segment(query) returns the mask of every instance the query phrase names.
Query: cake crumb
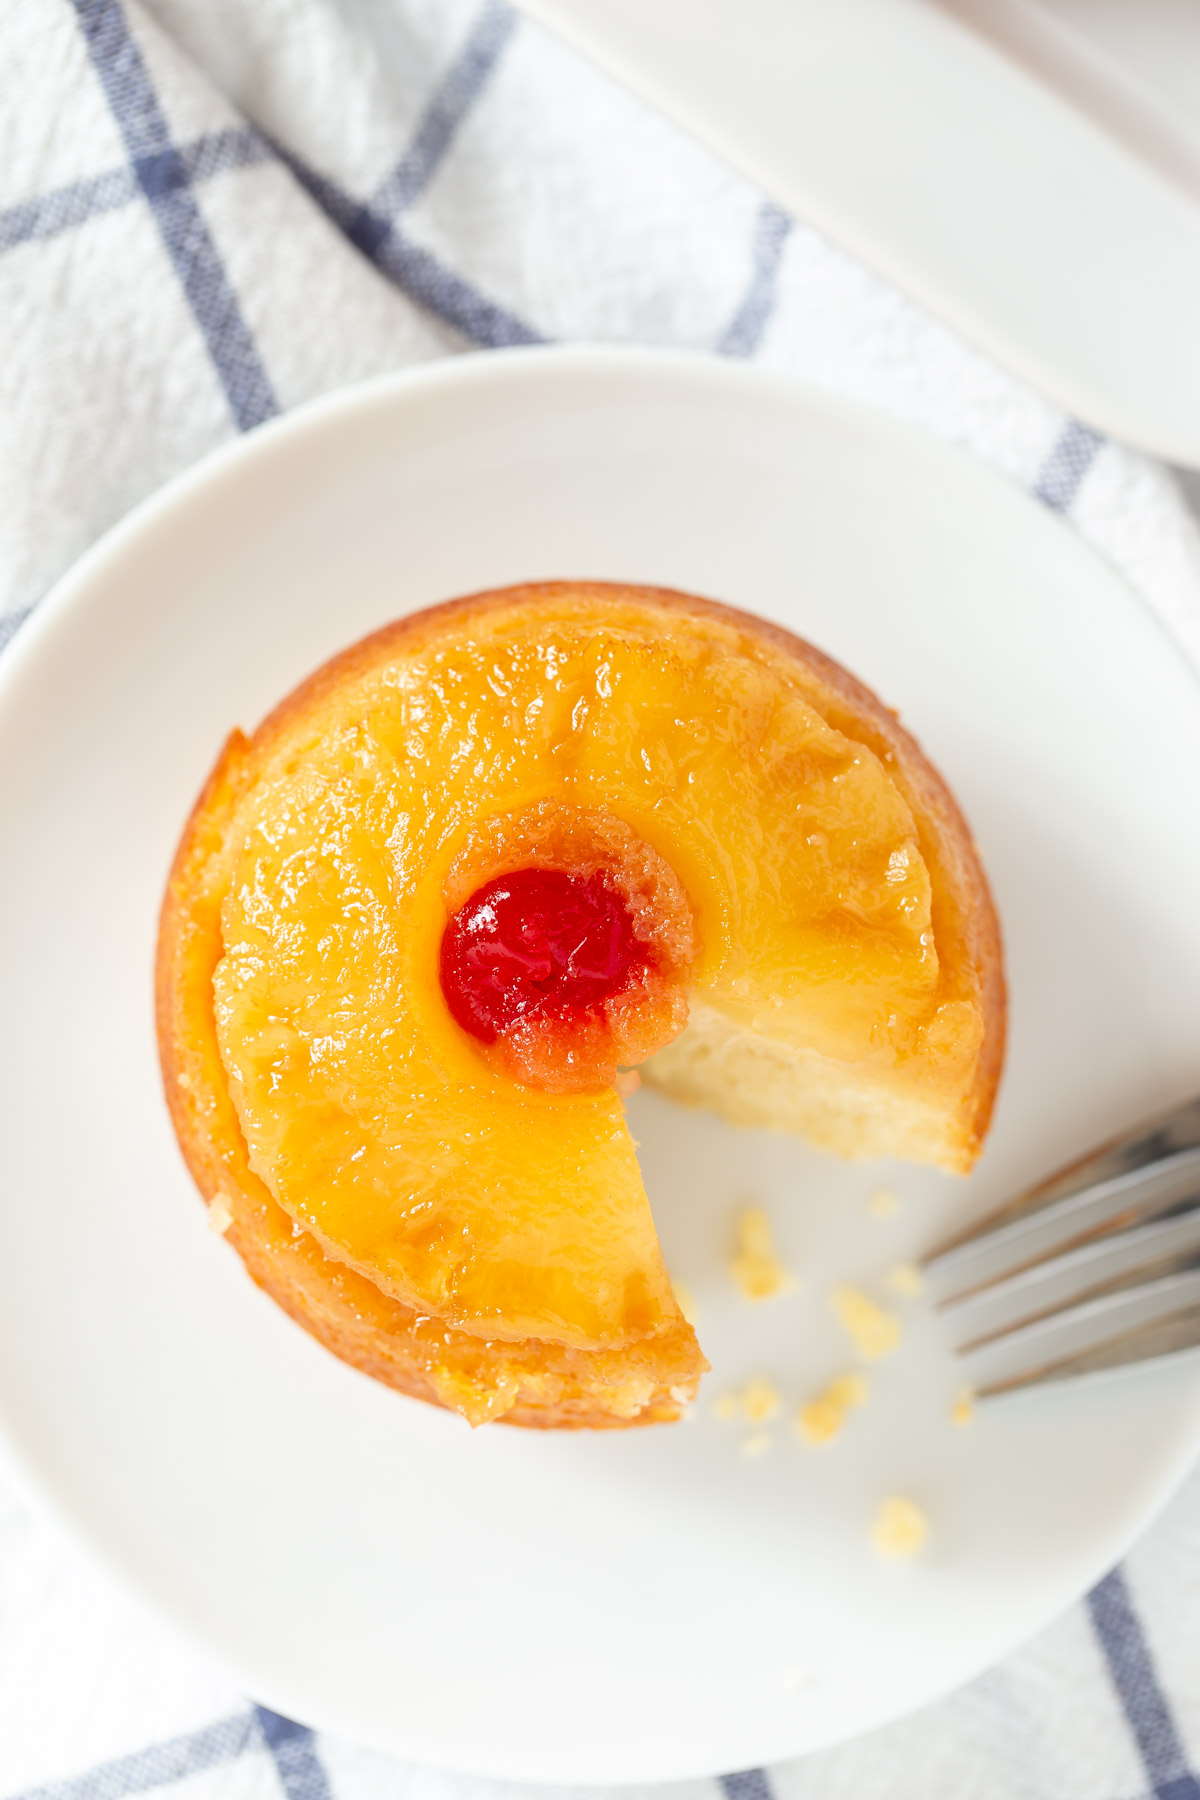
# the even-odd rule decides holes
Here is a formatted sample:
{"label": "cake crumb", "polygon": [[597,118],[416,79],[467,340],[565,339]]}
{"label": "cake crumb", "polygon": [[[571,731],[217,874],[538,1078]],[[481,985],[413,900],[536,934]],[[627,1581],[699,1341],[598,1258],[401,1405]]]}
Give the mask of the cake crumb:
{"label": "cake crumb", "polygon": [[869,1393],[869,1379],[860,1371],[853,1371],[835,1379],[824,1392],[800,1407],[795,1417],[796,1430],[805,1441],[815,1445],[830,1441],[840,1433],[850,1410],[865,1403]]}
{"label": "cake crumb", "polygon": [[193,1084],[189,1075],[182,1071],[177,1074],[176,1083],[180,1090],[186,1093],[191,1093],[193,1089]]}
{"label": "cake crumb", "polygon": [[838,1285],[833,1289],[831,1299],[840,1319],[863,1360],[869,1362],[879,1360],[889,1355],[897,1348],[901,1334],[900,1319],[879,1306],[861,1291],[847,1285]]}
{"label": "cake crumb", "polygon": [[967,1425],[973,1421],[975,1410],[975,1399],[973,1391],[970,1387],[963,1387],[955,1399],[951,1412],[952,1422],[959,1427]]}
{"label": "cake crumb", "polygon": [[761,1456],[769,1448],[771,1440],[770,1434],[766,1432],[761,1432],[752,1435],[744,1440],[740,1447],[742,1456],[749,1458]]}
{"label": "cake crumb", "polygon": [[741,1408],[748,1422],[752,1424],[762,1424],[775,1417],[780,1410],[780,1397],[776,1388],[764,1376],[754,1376],[747,1384],[741,1395]]}
{"label": "cake crumb", "polygon": [[774,1385],[765,1376],[757,1375],[749,1380],[743,1389],[727,1391],[714,1402],[714,1415],[723,1422],[729,1422],[740,1414],[752,1425],[764,1424],[778,1414],[780,1407],[780,1396]]}
{"label": "cake crumb", "polygon": [[210,1229],[220,1235],[224,1235],[233,1223],[233,1214],[229,1198],[222,1192],[218,1192],[208,1205],[207,1218]]}
{"label": "cake crumb", "polygon": [[901,1204],[899,1197],[890,1189],[880,1187],[873,1191],[868,1200],[868,1211],[872,1217],[883,1218],[892,1216],[900,1210]]}
{"label": "cake crumb", "polygon": [[917,1264],[903,1263],[894,1267],[885,1278],[886,1284],[893,1292],[905,1298],[916,1298],[922,1293],[924,1285],[923,1273]]}
{"label": "cake crumb", "polygon": [[623,1100],[630,1098],[641,1087],[641,1075],[635,1068],[627,1070],[618,1070],[615,1079],[615,1086],[618,1096]]}
{"label": "cake crumb", "polygon": [[737,1251],[730,1265],[733,1279],[745,1298],[753,1302],[764,1301],[795,1286],[794,1278],[775,1256],[770,1222],[764,1209],[755,1207],[744,1210],[739,1221]]}
{"label": "cake crumb", "polygon": [[805,1442],[815,1445],[830,1441],[840,1433],[845,1423],[846,1410],[831,1403],[827,1395],[823,1395],[802,1405],[796,1416],[796,1428]]}
{"label": "cake crumb", "polygon": [[923,1547],[928,1535],[928,1522],[923,1512],[910,1500],[901,1496],[892,1496],[882,1502],[870,1533],[871,1543],[878,1554],[890,1560],[902,1560],[914,1556]]}
{"label": "cake crumb", "polygon": [[672,1286],[679,1309],[687,1323],[694,1328],[698,1324],[700,1313],[693,1292],[685,1282],[672,1279]]}
{"label": "cake crumb", "polygon": [[827,1396],[834,1403],[848,1410],[864,1405],[869,1397],[870,1383],[868,1376],[860,1370],[852,1370],[834,1379],[827,1390]]}

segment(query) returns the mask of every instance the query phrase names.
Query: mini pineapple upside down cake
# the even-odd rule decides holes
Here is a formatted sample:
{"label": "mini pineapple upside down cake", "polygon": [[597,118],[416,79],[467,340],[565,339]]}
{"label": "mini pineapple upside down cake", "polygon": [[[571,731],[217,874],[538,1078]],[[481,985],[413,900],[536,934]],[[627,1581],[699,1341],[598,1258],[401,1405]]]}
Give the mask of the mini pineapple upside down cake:
{"label": "mini pineapple upside down cake", "polygon": [[972,839],[946,787],[892,713],[842,668],[805,643],[744,613],[675,592],[587,583],[554,583],[483,594],[408,617],[345,652],[304,683],[253,734],[230,737],[184,831],[164,902],[158,952],[158,1031],[169,1106],[190,1172],[255,1281],[333,1353],[395,1388],[466,1416],[538,1427],[616,1427],[678,1418],[707,1365],[667,1277],[617,1087],[618,1070],[636,1066],[661,1093],[740,1123],[794,1131],[843,1156],[898,1155],[959,1172],[971,1168],[986,1131],[1003,1055],[1005,1004],[998,925]]}

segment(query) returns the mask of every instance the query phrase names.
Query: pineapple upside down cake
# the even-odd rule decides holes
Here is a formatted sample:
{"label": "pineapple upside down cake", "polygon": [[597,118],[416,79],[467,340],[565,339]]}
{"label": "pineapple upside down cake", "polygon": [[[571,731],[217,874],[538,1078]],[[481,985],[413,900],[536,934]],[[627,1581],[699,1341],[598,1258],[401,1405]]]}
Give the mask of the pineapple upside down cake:
{"label": "pineapple upside down cake", "polygon": [[333,1353],[393,1387],[466,1416],[538,1427],[616,1427],[678,1418],[707,1366],[666,1273],[618,1091],[631,1068],[665,1095],[740,1123],[791,1130],[844,1157],[898,1156],[965,1173],[985,1137],[1003,1055],[1005,1004],[999,927],[972,838],[946,786],[890,711],[831,659],[780,629],[724,606],[665,590],[566,581],[484,593],[404,618],[335,658],[284,701],[251,738],[230,737],[184,831],[164,901],[158,951],[158,1031],[167,1095],[184,1158],[254,1280]]}

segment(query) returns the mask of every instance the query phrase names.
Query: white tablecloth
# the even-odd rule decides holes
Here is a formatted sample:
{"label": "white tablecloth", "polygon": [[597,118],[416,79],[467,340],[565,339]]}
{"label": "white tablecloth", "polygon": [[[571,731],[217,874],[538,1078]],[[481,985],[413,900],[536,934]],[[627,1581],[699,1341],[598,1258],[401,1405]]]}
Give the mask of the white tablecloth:
{"label": "white tablecloth", "polygon": [[[670,344],[755,360],[871,402],[960,444],[1036,495],[1124,571],[1132,586],[1200,663],[1200,540],[1168,474],[1059,413],[498,0],[6,0],[0,41],[0,645],[67,565],[136,501],[218,444],[309,397],[375,372],[476,346],[581,339]],[[156,1622],[18,1498],[0,1467],[0,1793],[97,1800],[174,1787],[181,1797],[491,1800],[490,1785],[402,1765],[270,1714]],[[1200,1485],[1192,1484],[1118,1573],[1022,1653],[940,1706],[857,1744],[772,1770],[720,1774],[678,1792],[764,1800],[1200,1800]]]}

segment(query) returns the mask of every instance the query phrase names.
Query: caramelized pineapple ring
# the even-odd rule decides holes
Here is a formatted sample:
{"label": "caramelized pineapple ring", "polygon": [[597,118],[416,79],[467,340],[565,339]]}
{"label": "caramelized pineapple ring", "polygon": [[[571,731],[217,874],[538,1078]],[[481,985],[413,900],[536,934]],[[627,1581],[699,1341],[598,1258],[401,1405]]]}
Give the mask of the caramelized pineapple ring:
{"label": "caramelized pineapple ring", "polygon": [[[734,1028],[860,1066],[897,1067],[943,1041],[967,1043],[954,992],[940,982],[928,871],[910,808],[880,756],[821,716],[804,667],[728,615],[676,617],[653,598],[576,586],[442,609],[350,652],[298,693],[254,739],[253,774],[235,812],[221,956],[213,981],[218,1044],[253,1168],[282,1207],[329,1252],[417,1311],[489,1338],[537,1337],[584,1348],[609,1348],[675,1329],[680,1322],[616,1093],[539,1091],[562,1065],[562,1031],[512,1035],[496,1057],[452,1017],[438,975],[448,922],[486,881],[518,868],[607,871],[664,961],[633,984],[642,1013],[641,1055],[682,1023],[684,984]],[[630,1049],[610,1012],[602,1045],[584,1045],[593,1079]],[[549,864],[529,850],[541,829],[570,839]]]}

